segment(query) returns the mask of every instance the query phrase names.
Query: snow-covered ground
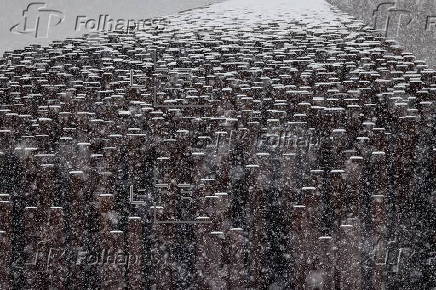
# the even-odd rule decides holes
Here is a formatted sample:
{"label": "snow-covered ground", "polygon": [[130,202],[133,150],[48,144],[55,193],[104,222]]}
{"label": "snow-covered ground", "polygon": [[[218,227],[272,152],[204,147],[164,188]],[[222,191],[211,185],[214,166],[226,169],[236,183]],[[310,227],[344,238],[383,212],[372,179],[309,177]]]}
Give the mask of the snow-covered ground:
{"label": "snow-covered ground", "polygon": [[[340,12],[330,4],[323,0],[307,0],[303,1],[295,0],[272,0],[268,1],[262,0],[229,0],[214,4],[213,3],[210,7],[198,10],[194,10],[186,14],[169,16],[170,20],[175,20],[178,27],[189,30],[193,27],[220,25],[228,26],[244,32],[244,27],[261,24],[270,21],[277,21],[278,24],[285,25],[290,22],[297,22],[306,25],[305,29],[309,30],[314,29],[329,29],[330,26],[340,25],[340,20],[349,19],[350,17]],[[190,21],[184,21],[189,18]]]}

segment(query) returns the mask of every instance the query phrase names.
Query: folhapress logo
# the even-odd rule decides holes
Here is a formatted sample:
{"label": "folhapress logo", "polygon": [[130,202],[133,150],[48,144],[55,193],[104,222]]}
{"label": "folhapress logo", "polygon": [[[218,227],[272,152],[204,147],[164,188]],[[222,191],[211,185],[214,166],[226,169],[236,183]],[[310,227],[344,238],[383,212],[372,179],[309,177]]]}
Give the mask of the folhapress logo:
{"label": "folhapress logo", "polygon": [[31,35],[37,38],[47,38],[50,29],[60,24],[64,19],[64,15],[61,11],[47,8],[47,4],[43,2],[31,2],[27,7],[22,13],[23,17],[21,22],[11,27],[10,30],[13,33],[24,35]]}
{"label": "folhapress logo", "polygon": [[373,11],[374,28],[378,30],[383,31],[385,37],[398,37],[401,29],[407,27],[414,20],[414,16],[412,12],[408,10],[402,9],[397,8],[397,2],[381,2]]}

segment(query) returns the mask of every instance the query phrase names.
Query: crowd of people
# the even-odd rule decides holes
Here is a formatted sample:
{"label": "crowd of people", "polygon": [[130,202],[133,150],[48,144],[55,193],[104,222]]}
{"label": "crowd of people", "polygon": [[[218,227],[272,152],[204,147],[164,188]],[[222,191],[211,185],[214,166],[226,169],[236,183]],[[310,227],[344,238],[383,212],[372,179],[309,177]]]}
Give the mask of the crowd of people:
{"label": "crowd of people", "polygon": [[[299,20],[282,16],[251,23],[229,12],[191,11],[149,22],[142,31],[117,31],[58,41],[43,47],[36,45],[4,54],[0,61],[0,289],[122,289],[388,289],[429,289],[436,286],[434,259],[435,247],[435,120],[436,72],[392,41],[387,40],[368,27],[337,11],[337,20],[308,24],[320,15],[304,15]],[[135,262],[126,263],[114,253],[135,256]],[[89,255],[99,256],[110,255],[100,263]]]}

